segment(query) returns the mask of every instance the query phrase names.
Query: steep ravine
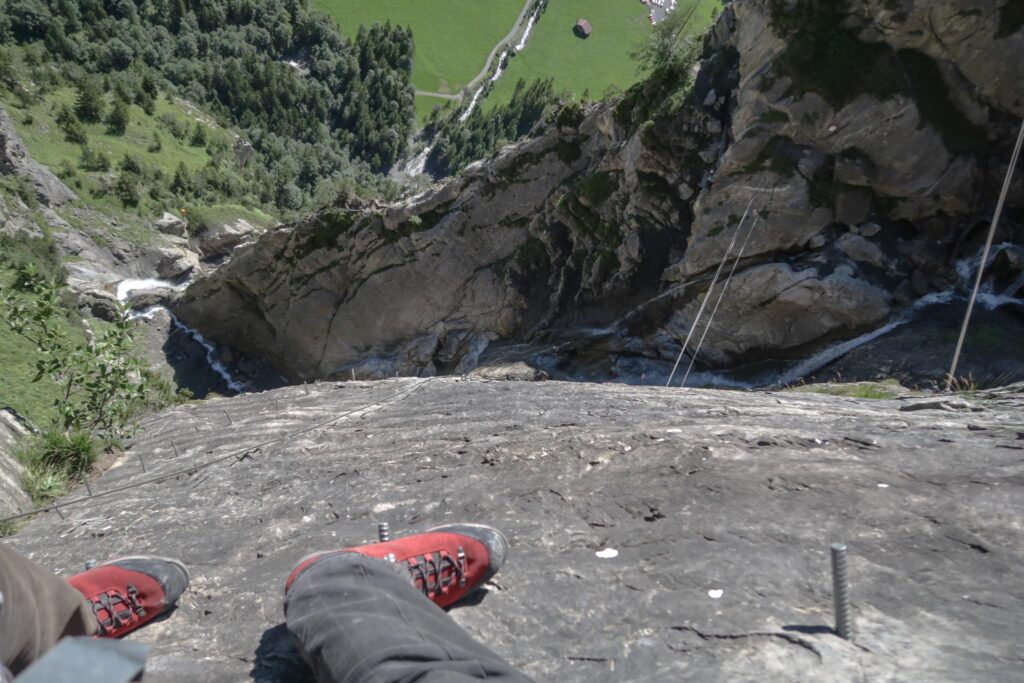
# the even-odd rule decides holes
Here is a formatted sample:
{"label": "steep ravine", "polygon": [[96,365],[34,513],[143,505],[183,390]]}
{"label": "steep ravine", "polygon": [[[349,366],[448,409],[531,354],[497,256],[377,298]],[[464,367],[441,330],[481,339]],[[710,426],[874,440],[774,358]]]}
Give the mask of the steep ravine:
{"label": "steep ravine", "polygon": [[[461,175],[396,205],[364,205],[351,199],[237,249],[229,262],[191,286],[174,310],[181,319],[216,341],[265,359],[293,380],[465,373],[481,362],[522,358],[556,376],[664,382],[728,244],[744,244],[743,257],[704,344],[698,367],[705,381],[764,382],[841,343],[914,321],[931,361],[909,379],[931,379],[953,349],[947,328],[957,315],[913,315],[938,297],[950,311],[963,310],[964,269],[978,253],[1024,106],[1024,84],[1016,70],[1024,60],[1024,31],[1006,20],[1003,0],[809,3],[805,0],[736,0],[723,12],[705,42],[703,57],[688,104],[672,111],[672,94],[686,88],[687,74],[660,73],[618,98],[586,108],[566,105],[522,142],[466,169]],[[1007,331],[1008,341],[1022,329],[1024,178],[1018,176],[997,242],[1002,245],[985,287],[1001,303],[984,325]],[[968,367],[979,374],[1002,375],[1024,367],[1019,344],[968,345]],[[864,365],[853,374],[875,374]]]}

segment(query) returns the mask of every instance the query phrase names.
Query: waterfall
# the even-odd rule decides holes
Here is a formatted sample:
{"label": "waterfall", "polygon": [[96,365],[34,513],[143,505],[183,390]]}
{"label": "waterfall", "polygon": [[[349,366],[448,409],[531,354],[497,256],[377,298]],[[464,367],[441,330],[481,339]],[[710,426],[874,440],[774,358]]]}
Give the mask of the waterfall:
{"label": "waterfall", "polygon": [[[481,84],[474,93],[467,108],[459,117],[459,122],[465,122],[473,112],[483,94],[485,87],[497,81],[507,68],[509,51],[506,49],[501,54],[497,61],[497,69],[486,84]],[[526,27],[522,36],[514,49],[517,53],[526,47],[530,36],[535,25],[541,13],[542,7],[538,7],[528,20]]]}
{"label": "waterfall", "polygon": [[[215,347],[206,340],[201,333],[181,322],[172,312],[162,305],[154,305],[142,311],[134,311],[129,314],[129,318],[135,320],[142,319],[151,320],[156,313],[163,311],[167,313],[172,323],[172,327],[186,334],[194,341],[205,349],[207,363],[216,374],[221,377],[230,390],[239,393],[246,391],[245,385],[235,379],[224,364],[218,359]],[[189,281],[176,285],[165,280],[151,279],[127,279],[117,283],[116,294],[118,302],[125,302],[132,291],[163,289],[169,289],[175,291],[182,291],[188,286]]]}

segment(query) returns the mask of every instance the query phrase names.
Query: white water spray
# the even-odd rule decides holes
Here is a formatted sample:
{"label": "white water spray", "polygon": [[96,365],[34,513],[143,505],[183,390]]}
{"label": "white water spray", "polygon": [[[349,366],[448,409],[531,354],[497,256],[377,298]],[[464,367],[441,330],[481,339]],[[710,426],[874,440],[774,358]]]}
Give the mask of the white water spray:
{"label": "white water spray", "polygon": [[516,44],[515,48],[516,52],[520,51],[526,47],[535,24],[540,14],[539,8],[529,19],[524,32],[519,42]]}
{"label": "white water spray", "polygon": [[503,65],[508,54],[508,50],[504,50],[501,54],[498,60],[498,68],[489,80],[492,84],[499,79],[503,70],[502,64]]}
{"label": "white water spray", "polygon": [[900,317],[877,329],[854,338],[828,347],[788,369],[773,382],[773,386],[785,386],[801,379],[858,348],[874,340],[911,321],[914,316],[914,312],[933,305],[947,303],[953,300],[955,296],[953,290],[939,293],[931,293],[915,301],[910,310]]}
{"label": "white water spray", "polygon": [[[519,52],[527,46],[529,38],[541,12],[541,8],[538,8],[530,17],[522,36],[514,48],[515,52]],[[477,105],[484,92],[485,85],[481,85],[474,93],[467,108],[459,117],[459,122],[465,122],[470,116]],[[509,51],[505,50],[501,54],[497,61],[497,67],[495,72],[491,77],[486,85],[493,84],[501,77],[508,66],[508,59]]]}
{"label": "white water spray", "polygon": [[[154,305],[142,311],[134,311],[129,314],[129,318],[133,320],[142,319],[150,320],[158,313],[162,311],[167,313],[174,327],[186,334],[206,350],[206,360],[211,369],[221,377],[230,390],[240,393],[246,390],[245,385],[234,379],[226,367],[217,357],[215,347],[211,344],[196,330],[184,324],[164,306]],[[134,291],[169,289],[175,291],[182,291],[188,286],[189,281],[176,285],[167,281],[155,279],[127,279],[118,283],[116,293],[117,301],[122,302],[127,301],[129,294]]]}

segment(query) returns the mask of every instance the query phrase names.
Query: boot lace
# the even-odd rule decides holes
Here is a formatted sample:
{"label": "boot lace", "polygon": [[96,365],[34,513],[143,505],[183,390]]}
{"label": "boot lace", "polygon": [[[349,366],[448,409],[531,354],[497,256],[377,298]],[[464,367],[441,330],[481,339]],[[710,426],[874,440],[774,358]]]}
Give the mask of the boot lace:
{"label": "boot lace", "polygon": [[145,610],[141,603],[137,589],[134,584],[128,582],[125,593],[112,589],[99,594],[91,598],[92,610],[100,629],[100,635],[107,635],[129,625],[146,614]]}
{"label": "boot lace", "polygon": [[463,548],[459,547],[454,560],[447,551],[441,550],[426,555],[412,557],[407,560],[407,565],[417,587],[430,597],[448,593],[454,584],[460,587],[466,586],[466,557]]}

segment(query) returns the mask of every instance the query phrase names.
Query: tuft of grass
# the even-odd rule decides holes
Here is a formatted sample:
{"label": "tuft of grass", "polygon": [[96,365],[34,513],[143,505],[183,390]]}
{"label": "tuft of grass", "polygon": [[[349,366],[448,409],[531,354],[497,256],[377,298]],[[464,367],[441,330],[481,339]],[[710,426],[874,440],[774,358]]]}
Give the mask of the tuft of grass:
{"label": "tuft of grass", "polygon": [[26,468],[21,480],[22,487],[31,498],[36,505],[43,505],[67,493],[68,479],[64,472],[57,469],[30,466]]}
{"label": "tuft of grass", "polygon": [[99,452],[98,444],[92,435],[85,432],[65,433],[54,429],[45,432],[31,442],[23,453],[23,461],[29,466],[62,471],[70,477],[77,477],[87,472],[95,461]]}
{"label": "tuft of grass", "polygon": [[582,179],[578,185],[578,189],[579,195],[583,197],[590,206],[597,206],[603,204],[612,194],[618,188],[618,183],[610,173],[599,171]]}
{"label": "tuft of grass", "polygon": [[40,505],[66,494],[70,485],[88,474],[100,452],[100,445],[92,435],[84,432],[65,433],[54,428],[23,443],[18,452],[18,458],[26,468],[22,478],[22,486],[36,504]]}
{"label": "tuft of grass", "polygon": [[876,400],[884,400],[893,399],[905,394],[907,390],[894,379],[887,379],[879,382],[866,382],[813,384],[788,387],[786,391],[813,393],[854,398]]}
{"label": "tuft of grass", "polygon": [[[949,384],[951,392],[959,394],[973,394],[977,392],[1000,388],[1021,381],[1024,377],[1024,373],[1010,371],[999,374],[988,374],[976,377],[971,373],[955,377]],[[941,385],[945,388],[945,380]]]}

